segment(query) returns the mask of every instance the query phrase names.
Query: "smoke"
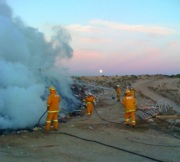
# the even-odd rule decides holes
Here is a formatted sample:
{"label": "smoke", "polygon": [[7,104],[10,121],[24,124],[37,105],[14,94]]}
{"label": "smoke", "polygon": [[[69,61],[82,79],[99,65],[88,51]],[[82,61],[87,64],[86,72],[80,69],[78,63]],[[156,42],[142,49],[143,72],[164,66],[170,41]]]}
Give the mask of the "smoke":
{"label": "smoke", "polygon": [[[56,66],[56,62],[62,59],[72,57],[73,50],[69,45],[70,37],[64,28],[59,28],[54,30],[54,34],[49,41],[46,40],[44,34],[40,32],[36,29],[25,25],[20,18],[13,17],[11,8],[2,0],[0,0],[0,129],[15,129],[31,127],[37,124],[38,121],[41,116],[46,110],[46,100],[49,93],[47,88],[51,85],[54,85],[61,97],[62,101],[60,107],[67,109],[73,109],[67,106],[70,100],[72,104],[79,102],[74,97],[70,89],[71,79],[66,76],[67,71],[64,71],[63,67]],[[41,121],[45,123],[45,116]]]}

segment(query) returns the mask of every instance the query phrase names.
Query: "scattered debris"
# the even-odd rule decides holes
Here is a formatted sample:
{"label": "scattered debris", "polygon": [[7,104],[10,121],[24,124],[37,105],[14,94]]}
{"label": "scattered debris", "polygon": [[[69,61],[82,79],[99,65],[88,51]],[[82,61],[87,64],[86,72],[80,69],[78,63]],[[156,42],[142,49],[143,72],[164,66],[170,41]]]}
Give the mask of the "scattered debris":
{"label": "scattered debris", "polygon": [[148,119],[149,124],[150,123],[153,123],[155,121],[152,119]]}
{"label": "scattered debris", "polygon": [[93,126],[91,126],[87,127],[91,130],[94,130]]}

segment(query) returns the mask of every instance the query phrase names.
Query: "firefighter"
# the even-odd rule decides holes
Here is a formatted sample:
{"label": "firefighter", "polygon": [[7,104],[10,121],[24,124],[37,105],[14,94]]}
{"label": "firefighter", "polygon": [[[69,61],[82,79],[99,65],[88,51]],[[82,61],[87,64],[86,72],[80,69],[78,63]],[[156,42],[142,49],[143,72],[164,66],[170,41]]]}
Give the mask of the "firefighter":
{"label": "firefighter", "polygon": [[126,125],[129,125],[129,121],[131,117],[132,127],[135,127],[136,124],[135,113],[137,105],[136,100],[129,89],[127,89],[126,92],[126,94],[123,99],[122,104],[124,105],[125,109],[125,121]]}
{"label": "firefighter", "polygon": [[48,112],[46,122],[45,130],[50,130],[52,120],[53,120],[54,130],[57,131],[58,129],[58,116],[59,108],[60,96],[57,94],[55,89],[54,86],[50,86],[49,88],[50,94],[48,97],[47,102],[47,108]]}
{"label": "firefighter", "polygon": [[95,97],[91,94],[93,93],[88,93],[88,95],[84,100],[83,98],[83,102],[86,102],[87,106],[87,115],[90,117],[92,114],[94,108],[93,104],[97,104],[96,103]]}
{"label": "firefighter", "polygon": [[120,102],[120,96],[121,90],[119,85],[118,84],[116,89],[117,95],[117,102]]}

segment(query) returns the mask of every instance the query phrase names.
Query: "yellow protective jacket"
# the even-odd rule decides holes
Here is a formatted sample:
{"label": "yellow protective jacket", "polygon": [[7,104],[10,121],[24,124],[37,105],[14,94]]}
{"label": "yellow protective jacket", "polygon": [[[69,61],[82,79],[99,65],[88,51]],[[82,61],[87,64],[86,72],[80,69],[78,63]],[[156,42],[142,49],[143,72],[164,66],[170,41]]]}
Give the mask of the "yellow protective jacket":
{"label": "yellow protective jacket", "polygon": [[87,114],[90,115],[92,114],[94,107],[93,103],[95,103],[95,99],[93,95],[89,95],[82,101],[86,102],[87,106]]}
{"label": "yellow protective jacket", "polygon": [[132,96],[125,96],[123,99],[122,104],[123,104],[125,108],[125,112],[128,113],[128,112],[132,112],[136,111],[136,106],[137,104],[135,98]]}
{"label": "yellow protective jacket", "polygon": [[121,92],[121,91],[120,87],[117,87],[116,91],[119,96]]}
{"label": "yellow protective jacket", "polygon": [[60,97],[56,92],[55,90],[51,90],[50,93],[50,94],[47,100],[48,112],[58,112],[59,110],[59,106],[58,105],[60,101]]}
{"label": "yellow protective jacket", "polygon": [[87,103],[91,102],[90,103],[96,102],[95,101],[95,99],[93,95],[89,95],[91,96],[87,96],[83,101]]}

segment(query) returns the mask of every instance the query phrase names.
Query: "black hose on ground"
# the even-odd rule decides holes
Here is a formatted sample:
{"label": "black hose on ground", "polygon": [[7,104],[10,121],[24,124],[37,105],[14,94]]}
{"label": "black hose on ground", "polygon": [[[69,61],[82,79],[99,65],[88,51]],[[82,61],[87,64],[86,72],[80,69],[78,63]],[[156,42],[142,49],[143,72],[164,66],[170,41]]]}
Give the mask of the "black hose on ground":
{"label": "black hose on ground", "polygon": [[[115,124],[121,124],[125,123],[125,121],[121,122],[115,122],[107,120],[101,117],[97,111],[95,106],[94,105],[94,109],[99,118],[104,121]],[[41,117],[40,117],[38,122],[35,126],[35,127],[39,127],[40,120],[41,120],[44,115],[45,115],[48,110],[46,110]],[[172,134],[168,133],[165,133],[172,136],[176,138],[176,139],[180,139],[180,138]],[[149,114],[146,112],[140,109],[137,109],[147,114],[147,115],[151,115],[149,116],[153,117],[155,116],[153,116],[150,114]],[[169,124],[172,124],[168,122],[160,119],[156,117],[154,118],[156,118]],[[164,133],[166,132],[161,131],[159,128],[158,130]]]}
{"label": "black hose on ground", "polygon": [[39,119],[37,125],[36,123],[35,127],[39,127],[39,124],[42,118],[47,112],[49,110],[46,110]]}
{"label": "black hose on ground", "polygon": [[[165,161],[161,160],[148,156],[142,154],[127,150],[127,149],[122,148],[114,146],[107,144],[94,140],[84,138],[77,136],[64,132],[55,132],[57,133],[53,132],[55,133],[49,132],[52,134],[61,134],[65,135],[79,139],[86,141],[95,143],[108,147],[118,150],[126,152],[132,154],[146,158],[150,160],[151,160],[159,162],[163,162]],[[125,122],[119,123],[118,123],[110,121],[107,120],[102,118],[98,113],[95,107],[94,108],[97,114],[102,120],[112,123],[117,124],[121,124]],[[47,109],[42,116],[40,118],[37,125],[39,125],[40,121],[47,111]],[[48,132],[43,132],[46,133]]]}
{"label": "black hose on ground", "polygon": [[94,105],[94,109],[96,113],[101,120],[106,121],[110,123],[117,124],[122,124],[126,121],[120,122],[120,123],[107,120],[101,117],[97,111],[95,106]]}
{"label": "black hose on ground", "polygon": [[[126,149],[111,145],[107,144],[94,140],[84,138],[74,135],[64,132],[56,132],[52,133],[51,131],[51,134],[61,134],[76,138],[82,140],[89,142],[97,143],[98,144],[111,148],[121,151],[122,151],[132,154],[143,157],[150,160],[158,162],[163,162],[165,161],[161,160],[148,156],[138,153],[131,151]],[[45,131],[44,133],[46,133]]]}
{"label": "black hose on ground", "polygon": [[[47,112],[49,110],[46,110],[39,119],[37,125],[36,123],[35,127],[39,127],[39,124],[42,118]],[[63,112],[67,112],[69,111],[63,110],[61,111]]]}
{"label": "black hose on ground", "polygon": [[[126,122],[124,121],[120,123],[110,121],[105,119],[100,116],[95,107],[94,105],[94,108],[96,113],[99,117],[101,119],[104,121],[115,124],[122,124]],[[137,109],[147,114],[148,115],[150,115],[152,117],[157,118],[157,119],[166,123],[170,124],[172,124],[168,122],[153,116],[150,114],[149,114],[146,112],[140,109]],[[157,130],[159,131],[166,134],[170,135],[177,139],[180,139],[180,138],[170,133],[167,133],[159,129]]]}

